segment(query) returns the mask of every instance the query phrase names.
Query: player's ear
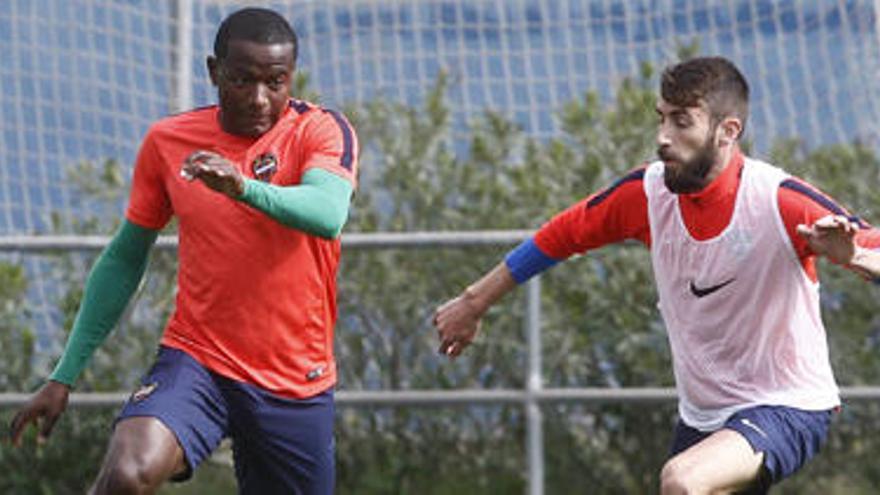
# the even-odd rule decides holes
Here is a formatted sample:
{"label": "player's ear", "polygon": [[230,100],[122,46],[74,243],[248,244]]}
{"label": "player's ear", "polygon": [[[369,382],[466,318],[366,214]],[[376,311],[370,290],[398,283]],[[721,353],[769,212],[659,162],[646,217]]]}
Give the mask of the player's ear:
{"label": "player's ear", "polygon": [[206,60],[206,64],[211,81],[214,86],[219,86],[219,60],[215,57],[209,55]]}
{"label": "player's ear", "polygon": [[739,137],[742,131],[742,123],[739,118],[729,117],[723,120],[719,126],[719,144],[722,146],[726,146],[735,142]]}

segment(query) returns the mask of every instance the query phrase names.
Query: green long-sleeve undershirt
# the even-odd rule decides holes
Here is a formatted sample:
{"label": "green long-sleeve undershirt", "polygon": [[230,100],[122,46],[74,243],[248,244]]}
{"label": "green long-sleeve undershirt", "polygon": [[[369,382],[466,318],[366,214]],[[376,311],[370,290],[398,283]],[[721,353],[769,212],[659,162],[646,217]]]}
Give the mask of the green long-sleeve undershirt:
{"label": "green long-sleeve undershirt", "polygon": [[313,168],[305,172],[300,185],[289,187],[272,185],[251,179],[245,179],[245,189],[239,200],[265,213],[272,218],[287,226],[302,230],[313,235],[331,239],[338,237],[347,219],[353,187],[349,181],[323,169]]}
{"label": "green long-sleeve undershirt", "polygon": [[65,350],[50,379],[72,386],[87,364],[95,350],[103,341],[118,321],[141,280],[147,264],[148,254],[158,235],[157,231],[144,228],[130,222],[125,221],[93,266],[86,282],[80,308],[73,325]]}
{"label": "green long-sleeve undershirt", "polygon": [[[157,231],[142,227],[125,220],[93,266],[85,285],[83,298],[64,352],[49,379],[72,386],[87,365],[96,348],[101,344],[120,318],[143,277],[150,250],[158,235]],[[245,192],[239,199],[263,212],[283,224],[317,236],[334,238],[338,236],[347,218],[353,188],[347,180],[321,169],[311,169],[304,174],[301,185],[284,187],[265,184],[254,180],[246,180]]]}

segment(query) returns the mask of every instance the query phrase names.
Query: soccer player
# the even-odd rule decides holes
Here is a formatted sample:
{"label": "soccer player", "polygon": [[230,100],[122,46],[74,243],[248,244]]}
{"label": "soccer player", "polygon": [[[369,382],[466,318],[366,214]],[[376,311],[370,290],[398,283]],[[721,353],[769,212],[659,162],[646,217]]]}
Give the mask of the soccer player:
{"label": "soccer player", "polygon": [[333,330],[336,317],[336,279],[340,250],[339,234],[346,220],[356,178],[358,147],[354,131],[343,115],[288,96],[297,56],[297,36],[283,17],[268,9],[248,8],[233,13],[221,23],[207,65],[220,104],[165,118],[150,127],[138,154],[125,221],[92,268],[79,312],[63,355],[51,377],[12,420],[11,435],[17,445],[27,424],[41,421],[40,438],[45,438],[66,406],[70,389],[95,349],[114,326],[143,275],[149,251],[161,229],[176,215],[179,225],[179,263],[176,308],[165,329],[155,364],[120,412],[93,493],[153,493],[166,479],[185,480],[225,437],[232,437],[237,479],[242,493],[332,493],[334,484],[333,395],[336,373],[333,351]]}
{"label": "soccer player", "polygon": [[667,328],[679,396],[679,416],[670,456],[661,473],[662,494],[711,493],[748,489],[763,490],[799,469],[824,443],[832,413],[840,404],[829,360],[825,332],[820,316],[816,258],[821,255],[871,278],[880,276],[880,232],[854,217],[817,189],[773,166],[743,155],[738,144],[748,116],[748,84],[738,69],[725,58],[707,57],[685,61],[664,70],[656,112],[659,118],[657,138],[659,161],[634,169],[611,186],[584,199],[551,219],[531,238],[512,250],[501,263],[436,311],[434,319],[441,342],[439,352],[455,357],[473,341],[486,310],[515,286],[572,255],[625,239],[638,240],[649,248],[659,296],[660,311]]}

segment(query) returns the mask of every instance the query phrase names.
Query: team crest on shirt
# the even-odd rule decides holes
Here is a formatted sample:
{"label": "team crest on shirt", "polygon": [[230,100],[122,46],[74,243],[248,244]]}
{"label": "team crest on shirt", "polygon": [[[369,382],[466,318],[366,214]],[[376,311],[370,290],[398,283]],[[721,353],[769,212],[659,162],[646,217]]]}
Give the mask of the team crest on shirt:
{"label": "team crest on shirt", "polygon": [[143,385],[134,392],[131,397],[131,402],[140,402],[147,398],[148,396],[158,388],[158,382],[154,381],[150,383]]}
{"label": "team crest on shirt", "polygon": [[255,158],[252,164],[252,170],[255,178],[263,182],[270,182],[277,171],[278,167],[278,159],[272,152],[266,152]]}

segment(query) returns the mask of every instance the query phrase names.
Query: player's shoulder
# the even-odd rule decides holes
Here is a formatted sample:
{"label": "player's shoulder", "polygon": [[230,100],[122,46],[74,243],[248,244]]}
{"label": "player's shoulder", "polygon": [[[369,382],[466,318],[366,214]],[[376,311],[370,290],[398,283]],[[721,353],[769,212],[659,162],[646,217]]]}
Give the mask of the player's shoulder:
{"label": "player's shoulder", "polygon": [[836,214],[844,214],[845,210],[837,201],[817,187],[806,180],[797,176],[789,175],[779,183],[778,196],[778,201],[781,209],[786,209],[803,210],[805,205],[814,206],[818,206]]}
{"label": "player's shoulder", "polygon": [[289,101],[288,105],[292,111],[292,117],[298,117],[308,115],[313,112],[322,108],[321,106],[313,102],[292,98]]}
{"label": "player's shoulder", "polygon": [[341,111],[311,102],[292,98],[289,103],[289,107],[293,111],[289,112],[290,117],[304,124],[310,124],[322,122],[350,127],[352,127],[348,119]]}
{"label": "player's shoulder", "polygon": [[628,195],[634,192],[638,194],[644,194],[642,183],[644,182],[646,173],[653,168],[651,163],[644,163],[629,170],[609,185],[586,199],[586,204],[588,208],[596,207],[613,195],[623,192]]}
{"label": "player's shoulder", "polygon": [[172,135],[177,136],[184,134],[195,132],[213,127],[217,127],[217,115],[218,109],[217,105],[209,105],[188,110],[169,115],[154,122],[149,129],[148,134],[159,137]]}
{"label": "player's shoulder", "polygon": [[773,180],[778,186],[779,195],[795,198],[800,197],[815,199],[820,196],[825,197],[826,195],[817,187],[804,178],[798,176],[780,167],[765,161],[750,157],[746,157],[744,163],[744,169],[748,169],[752,175],[761,174]]}
{"label": "player's shoulder", "polygon": [[631,168],[621,175],[619,176],[611,187],[618,187],[629,184],[637,183],[642,183],[645,179],[646,174],[662,173],[663,169],[662,162],[645,162],[635,167]]}
{"label": "player's shoulder", "polygon": [[[789,174],[779,185],[777,196],[778,206],[784,217],[800,218],[806,214],[812,215],[807,220],[813,221],[821,216],[829,214],[851,216],[848,210],[833,197],[805,179]],[[863,225],[862,220],[852,215],[853,220]]]}
{"label": "player's shoulder", "polygon": [[758,176],[781,183],[791,178],[791,174],[782,168],[763,160],[749,156],[743,156],[743,171],[753,176]]}

